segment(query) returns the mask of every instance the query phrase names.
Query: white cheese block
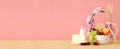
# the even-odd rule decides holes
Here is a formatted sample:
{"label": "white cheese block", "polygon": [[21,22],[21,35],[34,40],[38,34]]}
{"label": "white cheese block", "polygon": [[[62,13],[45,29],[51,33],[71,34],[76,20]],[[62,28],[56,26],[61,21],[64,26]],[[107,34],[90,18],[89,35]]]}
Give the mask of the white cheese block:
{"label": "white cheese block", "polygon": [[75,44],[79,44],[83,42],[86,42],[86,39],[84,35],[76,34],[72,34],[72,43]]}

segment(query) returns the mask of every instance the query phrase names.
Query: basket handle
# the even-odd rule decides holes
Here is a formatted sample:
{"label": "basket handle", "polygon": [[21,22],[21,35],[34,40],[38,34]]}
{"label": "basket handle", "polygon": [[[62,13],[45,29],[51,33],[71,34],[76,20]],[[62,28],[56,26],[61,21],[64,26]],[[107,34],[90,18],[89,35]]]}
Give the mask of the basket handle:
{"label": "basket handle", "polygon": [[[108,22],[105,23],[108,24],[108,28],[110,29],[111,34],[112,34],[114,39],[114,43],[116,43],[116,39],[118,32],[118,28],[116,23]],[[116,30],[115,29],[115,33],[113,32],[110,26],[110,25],[114,25]]]}

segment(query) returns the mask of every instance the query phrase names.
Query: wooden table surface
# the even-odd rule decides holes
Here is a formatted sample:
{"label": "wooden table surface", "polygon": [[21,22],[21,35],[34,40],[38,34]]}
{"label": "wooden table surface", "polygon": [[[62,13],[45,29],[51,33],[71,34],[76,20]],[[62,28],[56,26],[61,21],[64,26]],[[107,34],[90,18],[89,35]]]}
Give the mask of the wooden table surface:
{"label": "wooden table surface", "polygon": [[71,43],[71,40],[0,40],[0,49],[120,49],[120,42],[115,43],[117,44],[110,43],[106,45],[102,45],[96,46],[93,45],[85,46],[76,45]]}

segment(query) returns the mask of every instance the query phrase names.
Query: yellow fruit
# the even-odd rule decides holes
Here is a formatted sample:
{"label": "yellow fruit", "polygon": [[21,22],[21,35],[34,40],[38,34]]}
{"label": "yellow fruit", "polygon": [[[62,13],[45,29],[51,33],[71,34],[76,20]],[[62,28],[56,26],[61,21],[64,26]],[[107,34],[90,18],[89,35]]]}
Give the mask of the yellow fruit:
{"label": "yellow fruit", "polygon": [[100,33],[104,27],[105,28],[104,24],[103,23],[99,23],[95,25],[95,29],[97,29]]}
{"label": "yellow fruit", "polygon": [[108,35],[110,32],[111,31],[107,28],[103,28],[103,31],[104,35]]}

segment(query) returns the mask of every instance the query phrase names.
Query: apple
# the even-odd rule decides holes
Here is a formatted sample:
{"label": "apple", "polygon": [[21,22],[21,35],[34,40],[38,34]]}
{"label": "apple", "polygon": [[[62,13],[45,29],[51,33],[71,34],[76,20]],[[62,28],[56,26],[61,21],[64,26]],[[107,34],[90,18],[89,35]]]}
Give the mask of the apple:
{"label": "apple", "polygon": [[103,28],[103,33],[104,35],[108,35],[110,32],[109,28]]}

